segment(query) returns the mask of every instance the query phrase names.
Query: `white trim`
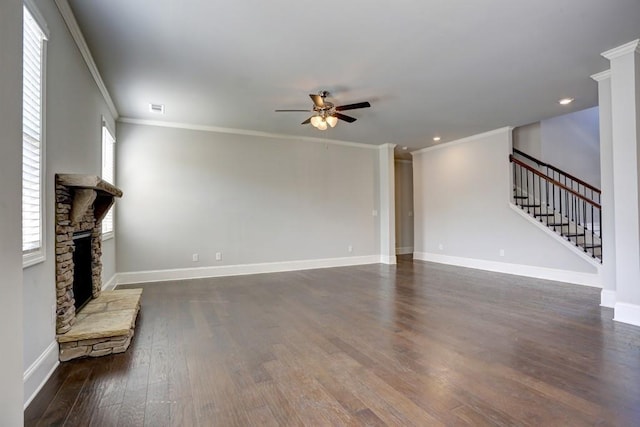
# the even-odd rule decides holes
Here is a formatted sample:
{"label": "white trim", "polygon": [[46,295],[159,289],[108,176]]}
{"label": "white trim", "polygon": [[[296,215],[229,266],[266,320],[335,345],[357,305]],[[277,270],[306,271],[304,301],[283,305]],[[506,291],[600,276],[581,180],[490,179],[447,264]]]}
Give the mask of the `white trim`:
{"label": "white trim", "polygon": [[188,123],[148,120],[125,117],[121,117],[117,120],[122,123],[180,129],[218,133],[252,136],[303,141],[315,142],[360,148],[373,149],[378,149],[380,145],[367,144],[355,142],[327,139],[313,137],[278,134],[273,133],[232,128],[228,128]]}
{"label": "white trim", "polygon": [[232,276],[269,273],[349,266],[371,264],[377,264],[381,258],[377,255],[366,256],[290,261],[263,263],[203,267],[131,272],[122,272],[117,274],[117,285],[178,280]]}
{"label": "white trim", "polygon": [[635,40],[627,43],[606,51],[601,54],[604,57],[609,60],[612,60],[631,53],[640,53],[640,39]]}
{"label": "white trim", "polygon": [[79,27],[67,0],[54,0],[68,28],[70,33],[76,44],[94,80],[106,103],[109,110],[116,120],[119,116],[117,109],[108,91],[82,33]]}
{"label": "white trim", "polygon": [[509,204],[510,208],[539,229],[573,252],[582,259],[598,269],[598,275],[601,272],[602,264],[591,256],[590,256],[578,247],[559,234],[555,232],[547,226],[539,221],[537,221],[519,207],[510,201]]}
{"label": "white trim", "polygon": [[117,285],[118,274],[116,272],[107,282],[103,283],[101,290],[103,291],[108,290],[114,290]]}
{"label": "white trim", "polygon": [[453,141],[445,143],[440,142],[439,144],[424,148],[420,150],[409,153],[413,156],[445,148],[449,148],[455,145],[471,142],[480,139],[492,136],[510,132],[515,128],[511,127],[503,127],[501,128],[478,134],[467,137]]}
{"label": "white trim", "polygon": [[594,74],[589,77],[597,82],[603,81],[607,80],[611,78],[611,70],[610,69]]}
{"label": "white trim", "polygon": [[380,260],[378,261],[382,264],[392,265],[396,265],[397,263],[397,259],[395,255],[391,256],[384,255],[380,255]]}
{"label": "white trim", "polygon": [[45,40],[48,40],[50,37],[50,32],[46,21],[36,5],[33,0],[23,0],[24,5],[29,11],[32,16],[40,27],[40,28],[44,35]]}
{"label": "white trim", "polygon": [[46,383],[53,373],[59,364],[58,355],[58,343],[54,340],[44,351],[31,366],[29,366],[23,375],[24,393],[24,404],[23,408],[26,409],[33,399]]}
{"label": "white trim", "polygon": [[398,163],[402,163],[411,164],[414,162],[411,160],[405,159],[401,159],[395,158],[394,161]]}
{"label": "white trim", "polygon": [[616,302],[614,309],[614,320],[616,321],[625,323],[637,326],[640,326],[640,305],[634,304]]}
{"label": "white trim", "polygon": [[523,276],[540,279],[557,281],[582,285],[596,287],[601,287],[601,280],[598,274],[578,272],[526,265],[506,263],[486,260],[458,257],[432,253],[414,252],[414,259],[458,266],[502,273]]}
{"label": "white trim", "polygon": [[413,253],[414,247],[412,246],[408,246],[404,247],[396,247],[396,255],[400,255],[411,254]]}
{"label": "white trim", "polygon": [[602,307],[615,308],[617,296],[615,290],[603,289],[602,288],[601,295],[601,302],[600,304]]}

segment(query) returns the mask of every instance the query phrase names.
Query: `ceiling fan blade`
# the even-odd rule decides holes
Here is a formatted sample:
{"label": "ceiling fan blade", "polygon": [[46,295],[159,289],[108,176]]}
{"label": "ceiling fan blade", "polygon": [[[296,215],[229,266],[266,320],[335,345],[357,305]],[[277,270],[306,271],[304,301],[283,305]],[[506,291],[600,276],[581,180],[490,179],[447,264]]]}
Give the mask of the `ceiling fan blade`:
{"label": "ceiling fan blade", "polygon": [[358,119],[339,113],[334,113],[333,116],[341,120],[351,123],[355,122]]}
{"label": "ceiling fan blade", "polygon": [[298,109],[278,109],[274,111],[277,112],[310,112],[313,110],[304,109],[306,110]]}
{"label": "ceiling fan blade", "polygon": [[320,108],[324,107],[324,105],[323,96],[311,94],[309,95],[313,102],[314,102],[315,106]]}
{"label": "ceiling fan blade", "polygon": [[359,102],[361,103],[357,103],[340,106],[335,107],[336,112],[337,111],[342,111],[356,109],[372,107],[371,106],[369,102]]}
{"label": "ceiling fan blade", "polygon": [[302,125],[309,124],[311,120],[311,117],[309,118],[300,124]]}

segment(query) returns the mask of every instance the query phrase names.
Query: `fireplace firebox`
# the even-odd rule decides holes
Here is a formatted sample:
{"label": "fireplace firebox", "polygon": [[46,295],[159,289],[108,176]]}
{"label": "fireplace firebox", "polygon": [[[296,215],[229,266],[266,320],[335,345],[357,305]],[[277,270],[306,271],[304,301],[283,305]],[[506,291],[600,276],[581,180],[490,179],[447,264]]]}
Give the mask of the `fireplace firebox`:
{"label": "fireplace firebox", "polygon": [[76,313],[92,298],[93,290],[92,255],[92,239],[91,232],[82,232],[74,233],[73,238],[74,247],[73,258],[74,269],[73,286],[74,302]]}

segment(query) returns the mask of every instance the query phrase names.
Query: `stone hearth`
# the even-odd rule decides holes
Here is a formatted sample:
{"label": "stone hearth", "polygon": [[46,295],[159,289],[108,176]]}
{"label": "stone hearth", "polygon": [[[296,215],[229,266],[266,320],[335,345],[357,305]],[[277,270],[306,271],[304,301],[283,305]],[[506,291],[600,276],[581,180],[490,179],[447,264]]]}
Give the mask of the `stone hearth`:
{"label": "stone hearth", "polygon": [[[98,356],[126,350],[133,335],[133,329],[138,311],[141,291],[133,294],[126,291],[111,291],[101,299],[102,281],[102,243],[101,222],[116,198],[122,196],[122,191],[97,176],[70,174],[57,174],[56,179],[56,236],[55,240],[56,266],[56,328],[57,338],[60,345],[60,360],[64,361],[83,356]],[[74,266],[73,255],[75,248],[73,237],[77,232],[89,232],[91,236],[91,275],[92,299],[80,312],[76,313],[73,285],[74,277]],[[122,304],[127,305],[126,316],[122,309],[113,310],[113,306],[121,308]]]}

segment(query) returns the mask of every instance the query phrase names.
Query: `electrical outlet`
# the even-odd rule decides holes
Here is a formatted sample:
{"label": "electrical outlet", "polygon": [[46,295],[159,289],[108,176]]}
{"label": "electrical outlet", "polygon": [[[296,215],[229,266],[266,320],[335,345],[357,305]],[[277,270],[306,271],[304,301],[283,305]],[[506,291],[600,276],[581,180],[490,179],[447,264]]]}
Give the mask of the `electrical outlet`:
{"label": "electrical outlet", "polygon": [[377,210],[373,210],[372,212],[372,216],[376,217],[378,216],[378,212]]}
{"label": "electrical outlet", "polygon": [[199,254],[196,253],[192,255],[192,261],[194,262],[198,262],[199,260]]}
{"label": "electrical outlet", "polygon": [[215,257],[216,260],[219,261],[222,259],[222,253],[220,252],[216,252]]}
{"label": "electrical outlet", "polygon": [[353,252],[353,247],[352,245],[348,245],[348,252],[351,253]]}
{"label": "electrical outlet", "polygon": [[441,242],[438,246],[438,249],[442,251],[443,249],[444,251],[444,246]]}
{"label": "electrical outlet", "polygon": [[500,249],[499,251],[499,255],[502,257],[506,256],[505,255],[505,251],[504,249]]}

